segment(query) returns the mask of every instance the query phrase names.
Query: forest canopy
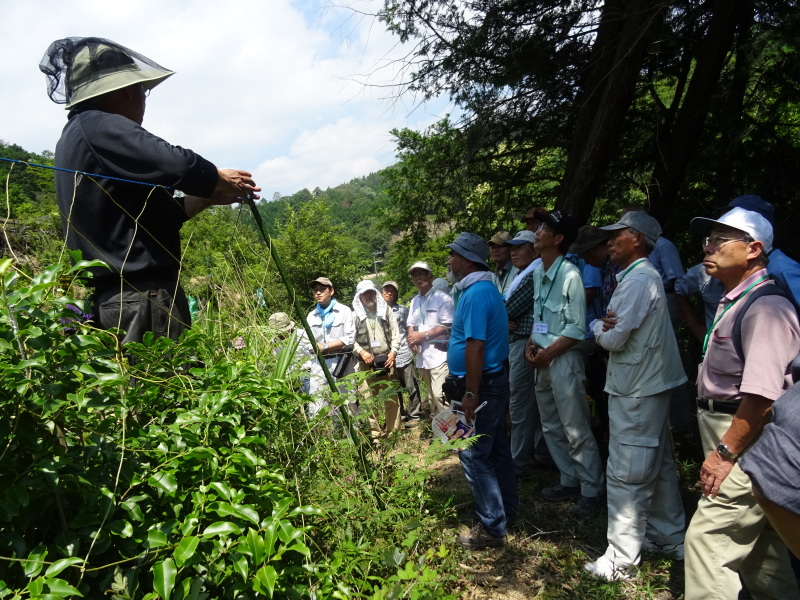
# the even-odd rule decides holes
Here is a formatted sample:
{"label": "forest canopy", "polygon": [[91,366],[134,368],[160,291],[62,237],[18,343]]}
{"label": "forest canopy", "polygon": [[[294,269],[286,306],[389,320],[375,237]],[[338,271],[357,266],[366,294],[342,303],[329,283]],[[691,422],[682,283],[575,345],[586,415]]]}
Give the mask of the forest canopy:
{"label": "forest canopy", "polygon": [[377,17],[408,46],[401,87],[429,97],[446,93],[464,113],[459,122],[443,121],[423,132],[395,131],[401,161],[386,174],[397,205],[392,225],[416,232],[418,242],[431,227],[444,223],[486,234],[496,229],[513,228],[513,215],[534,205],[559,206],[583,221],[606,218],[621,204],[642,203],[671,230],[685,229],[685,216],[705,213],[742,193],[758,193],[782,208],[779,216],[795,215],[798,189],[795,167],[798,162],[799,42],[798,14],[794,2],[685,0],[680,2],[651,2],[643,0],[599,0],[553,1],[476,0],[455,3],[444,0],[387,0]]}

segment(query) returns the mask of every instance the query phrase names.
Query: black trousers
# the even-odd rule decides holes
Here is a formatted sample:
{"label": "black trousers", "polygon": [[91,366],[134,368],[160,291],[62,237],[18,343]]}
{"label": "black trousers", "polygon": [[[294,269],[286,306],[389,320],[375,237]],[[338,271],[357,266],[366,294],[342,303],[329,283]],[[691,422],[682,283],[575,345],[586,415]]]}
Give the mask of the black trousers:
{"label": "black trousers", "polygon": [[93,299],[95,321],[101,329],[119,328],[125,332],[120,342],[141,341],[146,331],[152,331],[156,337],[168,337],[175,340],[187,329],[191,327],[191,317],[186,297],[178,282],[165,280],[155,280],[147,282],[125,282],[121,289],[119,285],[95,289]]}

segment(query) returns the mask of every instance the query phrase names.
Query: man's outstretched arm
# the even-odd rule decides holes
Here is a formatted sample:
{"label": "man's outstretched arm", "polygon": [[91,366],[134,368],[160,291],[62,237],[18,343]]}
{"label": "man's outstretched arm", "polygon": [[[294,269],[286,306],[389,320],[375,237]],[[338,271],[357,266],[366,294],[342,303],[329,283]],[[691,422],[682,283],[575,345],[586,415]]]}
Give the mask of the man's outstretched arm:
{"label": "man's outstretched arm", "polygon": [[218,169],[218,182],[211,196],[207,198],[186,195],[184,199],[184,209],[190,219],[212,205],[228,205],[245,201],[245,199],[256,200],[261,197],[256,193],[262,190],[255,183],[250,173],[242,170],[234,169]]}

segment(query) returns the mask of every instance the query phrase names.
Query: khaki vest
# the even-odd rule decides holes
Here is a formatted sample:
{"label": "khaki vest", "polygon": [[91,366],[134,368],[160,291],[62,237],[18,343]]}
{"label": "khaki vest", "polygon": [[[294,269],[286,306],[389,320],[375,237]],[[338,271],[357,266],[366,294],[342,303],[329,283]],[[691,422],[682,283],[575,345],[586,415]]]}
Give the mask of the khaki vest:
{"label": "khaki vest", "polygon": [[656,305],[655,312],[647,316],[640,327],[632,332],[623,349],[609,352],[609,361],[605,391],[613,395],[627,397],[651,396],[673,388],[686,381],[678,347],[667,310],[666,299],[660,275],[649,263],[645,263],[646,267],[636,269],[635,273],[630,273],[619,285],[614,295],[624,293],[625,286],[633,284],[635,277],[647,276],[658,286],[660,297]]}
{"label": "khaki vest", "polygon": [[[355,340],[358,345],[367,350],[372,354],[388,353],[390,349],[389,345],[384,349],[371,347],[369,336],[367,319],[362,319],[357,324]],[[391,308],[387,306],[387,314],[378,317],[377,321],[380,323],[386,340],[390,344],[392,339],[390,322],[389,324],[388,318],[394,318],[394,314],[391,312]]]}

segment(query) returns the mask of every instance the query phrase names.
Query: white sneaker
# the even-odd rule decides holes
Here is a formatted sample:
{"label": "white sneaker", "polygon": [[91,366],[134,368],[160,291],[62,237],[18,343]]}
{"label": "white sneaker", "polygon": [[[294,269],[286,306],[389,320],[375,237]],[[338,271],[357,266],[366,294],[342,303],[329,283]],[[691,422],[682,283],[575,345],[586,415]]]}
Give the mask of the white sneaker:
{"label": "white sneaker", "polygon": [[642,547],[642,551],[658,554],[677,560],[684,560],[684,544],[658,544],[646,538],[643,543]]}
{"label": "white sneaker", "polygon": [[635,576],[634,567],[617,565],[611,560],[604,556],[600,556],[595,562],[585,564],[584,569],[596,577],[609,581],[616,581],[629,580]]}

